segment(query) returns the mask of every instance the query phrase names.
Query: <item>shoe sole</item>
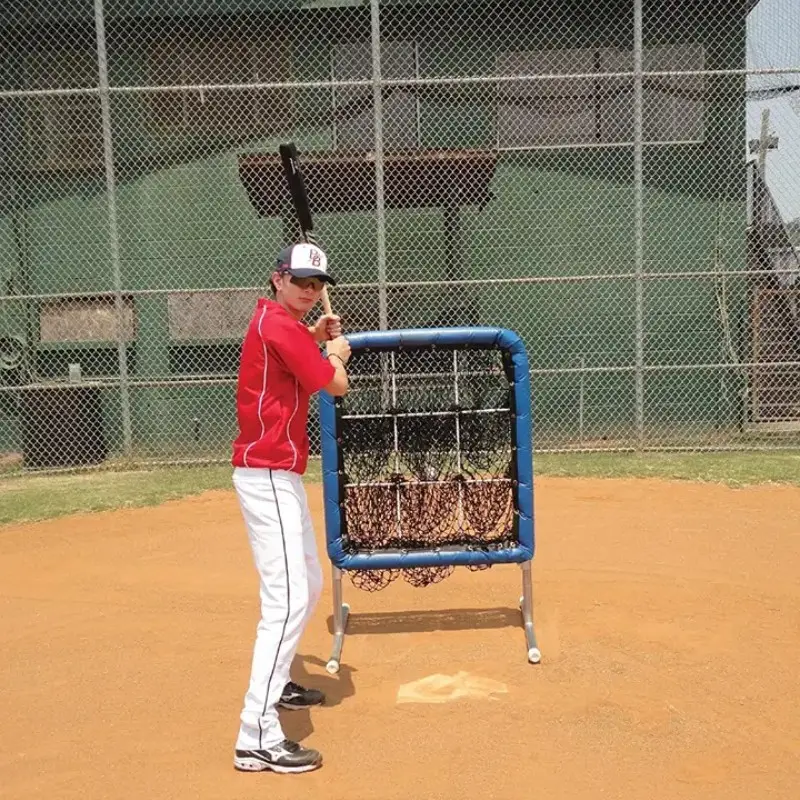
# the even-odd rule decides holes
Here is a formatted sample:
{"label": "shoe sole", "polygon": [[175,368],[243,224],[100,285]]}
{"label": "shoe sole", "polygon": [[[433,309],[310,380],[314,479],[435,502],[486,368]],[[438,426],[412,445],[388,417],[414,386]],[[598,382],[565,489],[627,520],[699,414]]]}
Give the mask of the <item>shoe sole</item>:
{"label": "shoe sole", "polygon": [[325,703],[317,703],[301,705],[291,704],[282,702],[278,702],[278,707],[288,710],[301,710],[321,706]]}
{"label": "shoe sole", "polygon": [[284,774],[295,773],[302,773],[311,771],[321,767],[322,763],[321,759],[310,764],[297,766],[286,766],[275,764],[269,764],[259,759],[253,758],[234,758],[234,768],[239,771],[248,772],[252,772],[271,771]]}

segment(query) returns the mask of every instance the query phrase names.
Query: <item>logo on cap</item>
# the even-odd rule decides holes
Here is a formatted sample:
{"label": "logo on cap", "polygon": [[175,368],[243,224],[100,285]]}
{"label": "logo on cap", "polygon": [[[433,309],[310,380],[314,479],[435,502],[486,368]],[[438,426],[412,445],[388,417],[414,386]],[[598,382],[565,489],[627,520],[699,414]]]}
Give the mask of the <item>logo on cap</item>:
{"label": "logo on cap", "polygon": [[309,247],[309,260],[311,264],[314,268],[325,270],[326,268],[322,262],[322,253],[314,247]]}

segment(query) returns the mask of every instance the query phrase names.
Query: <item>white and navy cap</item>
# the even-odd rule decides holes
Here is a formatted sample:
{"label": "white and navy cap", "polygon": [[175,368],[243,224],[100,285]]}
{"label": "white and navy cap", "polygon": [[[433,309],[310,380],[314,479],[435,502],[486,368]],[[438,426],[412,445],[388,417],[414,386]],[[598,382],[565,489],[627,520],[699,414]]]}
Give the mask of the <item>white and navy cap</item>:
{"label": "white and navy cap", "polygon": [[315,277],[334,286],[336,282],[328,272],[328,258],[322,249],[313,244],[303,242],[294,244],[282,250],[277,259],[276,271],[282,274],[287,273],[296,277]]}

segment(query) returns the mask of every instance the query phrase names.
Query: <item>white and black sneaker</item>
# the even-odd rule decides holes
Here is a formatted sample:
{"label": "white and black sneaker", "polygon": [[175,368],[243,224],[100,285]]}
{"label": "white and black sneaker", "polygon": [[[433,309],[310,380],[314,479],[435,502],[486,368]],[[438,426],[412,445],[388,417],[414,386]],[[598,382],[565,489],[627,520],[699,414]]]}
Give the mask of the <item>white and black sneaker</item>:
{"label": "white and black sneaker", "polygon": [[290,681],[284,688],[278,705],[284,709],[295,710],[323,704],[325,699],[324,695],[320,690],[306,688],[296,683]]}
{"label": "white and black sneaker", "polygon": [[322,762],[322,756],[318,751],[302,747],[301,745],[285,738],[283,741],[267,749],[247,750],[235,750],[234,766],[236,770],[254,772],[270,770],[279,773],[299,773],[311,771],[321,766]]}

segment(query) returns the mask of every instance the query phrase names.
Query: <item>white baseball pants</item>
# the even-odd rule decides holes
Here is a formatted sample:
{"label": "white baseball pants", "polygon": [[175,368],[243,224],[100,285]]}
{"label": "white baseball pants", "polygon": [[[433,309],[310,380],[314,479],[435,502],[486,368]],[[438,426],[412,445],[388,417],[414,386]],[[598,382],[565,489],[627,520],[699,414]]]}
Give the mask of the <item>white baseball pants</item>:
{"label": "white baseball pants", "polygon": [[276,706],[289,677],[290,669],[300,638],[321,594],[323,579],[318,557],[313,525],[302,480],[298,474],[282,470],[236,467],[233,478],[260,581],[261,620],[258,624],[253,656],[250,681],[240,718],[241,724],[236,745],[236,749],[264,749],[284,740]]}

